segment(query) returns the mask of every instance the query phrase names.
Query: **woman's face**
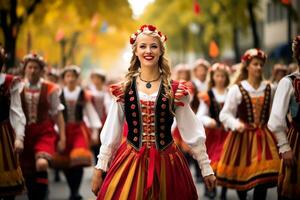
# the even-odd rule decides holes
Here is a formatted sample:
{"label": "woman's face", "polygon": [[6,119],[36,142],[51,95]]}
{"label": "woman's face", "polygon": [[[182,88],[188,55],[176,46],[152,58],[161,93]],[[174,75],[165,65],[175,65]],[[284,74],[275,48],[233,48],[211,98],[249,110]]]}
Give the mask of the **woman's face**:
{"label": "woman's face", "polygon": [[140,34],[137,39],[137,45],[136,49],[135,54],[138,58],[141,64],[141,66],[150,67],[156,66],[158,65],[158,61],[162,53],[161,51],[160,44],[157,38],[155,38],[155,37],[143,34]]}
{"label": "woman's face", "polygon": [[262,59],[254,57],[250,62],[247,68],[248,70],[248,77],[252,77],[256,79],[257,79],[261,78],[262,74],[262,70],[264,63]]}
{"label": "woman's face", "polygon": [[77,78],[78,78],[74,71],[66,71],[64,75],[64,83],[67,85],[65,86],[72,87],[76,86],[77,82]]}
{"label": "woman's face", "polygon": [[178,80],[189,81],[191,80],[189,80],[190,78],[190,71],[185,70],[181,70],[177,72],[177,76]]}
{"label": "woman's face", "polygon": [[226,87],[225,85],[226,81],[226,77],[225,73],[227,73],[221,70],[216,70],[213,75],[213,80],[215,84],[216,87]]}
{"label": "woman's face", "polygon": [[35,61],[30,61],[26,64],[24,73],[25,77],[30,81],[28,82],[34,83],[38,82],[38,81],[42,75],[43,71],[41,68],[41,66]]}

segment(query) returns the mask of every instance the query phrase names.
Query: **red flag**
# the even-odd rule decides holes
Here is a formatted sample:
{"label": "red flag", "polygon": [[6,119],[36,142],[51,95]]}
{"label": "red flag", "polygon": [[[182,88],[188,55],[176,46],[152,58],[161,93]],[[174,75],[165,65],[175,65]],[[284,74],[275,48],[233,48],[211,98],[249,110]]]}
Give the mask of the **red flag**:
{"label": "red flag", "polygon": [[199,16],[201,9],[199,2],[196,0],[194,0],[194,12],[197,16],[198,14]]}

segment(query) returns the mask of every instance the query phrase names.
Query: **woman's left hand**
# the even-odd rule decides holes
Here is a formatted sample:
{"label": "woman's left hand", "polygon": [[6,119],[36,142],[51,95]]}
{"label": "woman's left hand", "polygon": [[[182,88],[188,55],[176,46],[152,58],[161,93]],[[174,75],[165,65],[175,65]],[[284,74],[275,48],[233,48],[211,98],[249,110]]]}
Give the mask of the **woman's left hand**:
{"label": "woman's left hand", "polygon": [[66,145],[66,140],[64,138],[60,138],[57,145],[58,150],[61,154],[65,149]]}
{"label": "woman's left hand", "polygon": [[204,182],[208,190],[211,191],[216,187],[216,177],[212,174],[213,175],[209,175],[204,177]]}

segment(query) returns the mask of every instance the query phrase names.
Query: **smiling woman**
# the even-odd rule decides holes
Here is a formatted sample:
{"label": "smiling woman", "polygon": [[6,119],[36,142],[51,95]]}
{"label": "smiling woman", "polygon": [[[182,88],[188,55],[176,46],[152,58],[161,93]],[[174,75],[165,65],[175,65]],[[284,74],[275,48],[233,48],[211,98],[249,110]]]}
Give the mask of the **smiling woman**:
{"label": "smiling woman", "polygon": [[[215,187],[215,178],[206,152],[204,128],[189,106],[188,88],[185,83],[171,80],[170,66],[164,55],[165,51],[164,44],[167,37],[151,25],[143,25],[138,31],[131,36],[130,41],[133,53],[125,82],[111,86],[112,95],[115,97],[100,136],[102,145],[98,157],[98,162],[95,168],[92,185],[92,190],[99,199],[173,199],[198,199],[197,192],[187,163],[182,153],[174,143],[171,133],[171,126],[175,116],[183,140],[190,145],[194,157],[198,162],[207,187],[211,189]],[[128,126],[127,140],[121,144],[123,129],[125,118]],[[107,170],[107,174],[102,184],[102,174]]]}

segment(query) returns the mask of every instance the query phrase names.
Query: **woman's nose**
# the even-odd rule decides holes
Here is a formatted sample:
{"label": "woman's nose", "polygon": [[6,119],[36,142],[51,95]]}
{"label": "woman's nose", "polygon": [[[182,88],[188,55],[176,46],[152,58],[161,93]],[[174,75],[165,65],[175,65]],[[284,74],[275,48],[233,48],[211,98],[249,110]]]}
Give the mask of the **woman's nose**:
{"label": "woman's nose", "polygon": [[150,53],[151,52],[151,48],[149,47],[147,47],[146,50],[147,53]]}

